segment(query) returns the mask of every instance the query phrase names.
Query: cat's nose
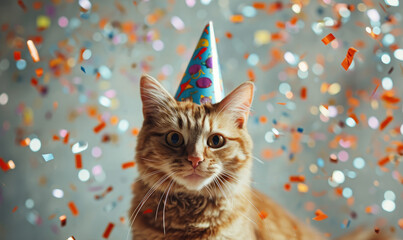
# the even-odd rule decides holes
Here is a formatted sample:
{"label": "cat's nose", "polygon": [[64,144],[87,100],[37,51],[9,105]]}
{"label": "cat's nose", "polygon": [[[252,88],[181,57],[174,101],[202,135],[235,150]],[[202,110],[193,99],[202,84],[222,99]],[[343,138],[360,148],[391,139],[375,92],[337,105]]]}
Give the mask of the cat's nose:
{"label": "cat's nose", "polygon": [[196,156],[188,155],[188,161],[190,161],[191,162],[194,169],[196,169],[196,168],[199,164],[199,163],[203,161],[203,158],[199,156]]}

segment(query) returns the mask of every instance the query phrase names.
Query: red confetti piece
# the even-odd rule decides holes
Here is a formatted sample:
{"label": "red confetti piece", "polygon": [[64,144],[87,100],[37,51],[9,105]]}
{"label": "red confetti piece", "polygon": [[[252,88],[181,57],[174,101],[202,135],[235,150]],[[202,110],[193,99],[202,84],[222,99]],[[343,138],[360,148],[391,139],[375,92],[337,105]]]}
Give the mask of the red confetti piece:
{"label": "red confetti piece", "polygon": [[318,208],[315,212],[316,217],[312,218],[313,220],[317,221],[321,221],[329,217],[324,213],[324,212],[319,209]]}
{"label": "red confetti piece", "polygon": [[284,190],[286,191],[290,191],[291,189],[291,184],[290,183],[286,183],[285,185],[284,183]]}
{"label": "red confetti piece", "polygon": [[302,87],[300,93],[300,95],[301,99],[305,100],[307,97],[307,88],[306,87]]}
{"label": "red confetti piece", "polygon": [[18,0],[18,5],[26,12],[27,11],[27,7],[26,6],[22,0]]}
{"label": "red confetti piece", "polygon": [[82,158],[81,154],[76,154],[75,157],[75,161],[76,167],[77,169],[81,169],[82,167]]}
{"label": "red confetti piece", "polygon": [[347,71],[351,64],[353,60],[355,54],[358,50],[354,49],[356,48],[350,47],[347,52],[347,54],[345,58],[341,64],[343,68]]}
{"label": "red confetti piece", "polygon": [[34,62],[39,62],[40,60],[40,58],[36,47],[33,41],[32,40],[28,40],[27,43],[28,48],[32,58]]}
{"label": "red confetti piece", "polygon": [[0,165],[1,169],[5,172],[9,170],[10,169],[8,164],[2,159],[4,158],[0,158]]}
{"label": "red confetti piece", "polygon": [[19,51],[14,51],[14,60],[17,61],[21,59],[21,52]]}
{"label": "red confetti piece", "polygon": [[147,210],[143,211],[143,214],[148,214],[153,212],[153,210],[151,209],[145,209]]}
{"label": "red confetti piece", "polygon": [[244,21],[244,19],[242,15],[232,15],[230,19],[231,22],[236,23],[240,23]]}
{"label": "red confetti piece", "polygon": [[103,193],[99,195],[95,195],[95,199],[98,200],[104,198],[107,194],[113,190],[113,187],[111,186],[109,186]]}
{"label": "red confetti piece", "polygon": [[95,133],[99,133],[102,129],[106,127],[106,123],[105,122],[101,122],[100,124],[95,127],[94,128],[93,130]]}
{"label": "red confetti piece", "polygon": [[400,98],[394,97],[395,96],[390,96],[387,94],[383,94],[381,97],[381,99],[388,103],[393,104],[399,103],[400,102]]}
{"label": "red confetti piece", "polygon": [[377,90],[380,85],[380,84],[379,82],[373,91],[371,95],[371,99],[373,97]]}
{"label": "red confetti piece", "polygon": [[15,206],[12,211],[13,213],[17,211],[18,210],[18,206]]}
{"label": "red confetti piece", "polygon": [[112,231],[114,227],[114,224],[113,223],[109,223],[105,230],[103,234],[103,238],[107,239]]}
{"label": "red confetti piece", "polygon": [[259,213],[259,217],[263,220],[268,217],[268,213],[263,210]]}
{"label": "red confetti piece", "polygon": [[389,116],[385,118],[380,125],[379,129],[382,131],[383,129],[387,127],[388,124],[394,119],[393,116]]}
{"label": "red confetti piece", "polygon": [[126,169],[131,168],[135,166],[135,162],[133,161],[129,162],[126,162],[122,164],[122,169]]}
{"label": "red confetti piece", "polygon": [[299,176],[290,176],[289,179],[290,182],[305,182],[305,176],[301,175],[297,175]]}
{"label": "red confetti piece", "polygon": [[78,216],[79,214],[79,212],[74,202],[70,201],[68,204],[69,209],[70,207],[71,212],[73,215],[74,216]]}
{"label": "red confetti piece", "polygon": [[293,16],[290,20],[290,24],[293,25],[295,25],[297,23],[298,19],[298,17],[297,16]]}
{"label": "red confetti piece", "polygon": [[335,39],[334,35],[331,33],[330,33],[321,40],[325,45],[327,45]]}
{"label": "red confetti piece", "polygon": [[356,123],[357,125],[359,122],[358,118],[357,117],[354,113],[352,113],[348,116],[351,117]]}
{"label": "red confetti piece", "polygon": [[31,85],[33,86],[37,86],[38,84],[38,80],[34,78],[32,78],[31,81]]}

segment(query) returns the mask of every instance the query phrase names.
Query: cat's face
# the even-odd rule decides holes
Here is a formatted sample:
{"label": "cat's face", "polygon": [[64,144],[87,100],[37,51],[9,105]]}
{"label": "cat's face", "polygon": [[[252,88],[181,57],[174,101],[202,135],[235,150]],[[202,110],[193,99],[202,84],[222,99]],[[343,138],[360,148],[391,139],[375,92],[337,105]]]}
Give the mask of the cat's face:
{"label": "cat's face", "polygon": [[[251,150],[252,146],[250,138],[246,130],[246,121],[253,94],[253,83],[245,83],[235,90],[220,103],[212,105],[208,104],[200,105],[190,102],[177,102],[167,93],[157,81],[145,75],[141,81],[141,92],[143,104],[144,123],[138,139],[137,153],[136,157],[140,172],[152,184],[158,184],[159,179],[174,183],[190,191],[199,191],[208,187],[212,192],[216,188],[224,188],[227,183],[240,181],[244,176],[249,175],[251,158]],[[145,175],[157,172],[149,178]]]}

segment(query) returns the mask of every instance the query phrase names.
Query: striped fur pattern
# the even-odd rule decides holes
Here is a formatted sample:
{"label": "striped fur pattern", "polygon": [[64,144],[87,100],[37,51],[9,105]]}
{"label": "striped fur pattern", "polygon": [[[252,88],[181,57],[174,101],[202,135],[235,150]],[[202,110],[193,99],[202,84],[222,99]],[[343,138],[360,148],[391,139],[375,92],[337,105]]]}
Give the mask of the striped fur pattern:
{"label": "striped fur pattern", "polygon": [[[136,152],[136,161],[140,175],[133,185],[134,195],[130,212],[131,235],[135,240],[152,239],[164,239],[169,240],[190,239],[194,240],[205,239],[217,240],[222,239],[301,239],[314,240],[325,239],[319,233],[297,220],[270,199],[250,187],[252,159],[252,142],[246,128],[246,123],[253,95],[253,84],[249,82],[242,84],[218,104],[197,105],[191,102],[177,102],[155,79],[144,75],[141,80],[141,96],[143,104],[144,123],[138,137]],[[184,141],[180,147],[172,147],[167,142],[167,134],[172,131],[180,133]],[[225,138],[225,144],[219,148],[208,147],[207,140],[212,134],[219,134]],[[188,158],[190,154],[204,157],[195,170]],[[202,177],[194,179],[187,178],[193,171]],[[261,219],[258,214],[263,210],[268,213],[267,218]]]}

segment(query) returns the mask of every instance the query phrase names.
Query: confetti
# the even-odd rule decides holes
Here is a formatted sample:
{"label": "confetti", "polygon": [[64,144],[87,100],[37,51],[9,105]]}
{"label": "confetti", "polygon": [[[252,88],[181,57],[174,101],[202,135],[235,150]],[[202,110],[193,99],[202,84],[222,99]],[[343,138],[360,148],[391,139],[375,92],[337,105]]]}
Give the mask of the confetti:
{"label": "confetti", "polygon": [[103,234],[103,238],[107,239],[112,231],[114,227],[114,224],[113,223],[109,223],[106,228]]}
{"label": "confetti", "polygon": [[231,22],[236,23],[240,23],[244,21],[244,19],[242,15],[232,15],[230,19]]}
{"label": "confetti", "polygon": [[327,45],[332,42],[335,38],[333,34],[331,33],[329,34],[322,39],[322,42],[326,45]]}
{"label": "confetti", "polygon": [[18,4],[26,13],[27,9],[27,8],[25,4],[22,0],[18,0]]}
{"label": "confetti", "polygon": [[328,218],[328,216],[323,212],[319,209],[318,208],[315,212],[316,217],[312,218],[312,220],[319,221],[321,221]]}
{"label": "confetti", "polygon": [[61,227],[64,227],[66,225],[67,219],[66,215],[63,215],[59,217]]}
{"label": "confetti", "polygon": [[71,237],[67,238],[67,240],[76,240],[74,236],[69,236]]}
{"label": "confetti", "polygon": [[14,60],[17,61],[21,59],[21,52],[19,51],[14,51]]}
{"label": "confetti", "polygon": [[81,169],[82,167],[82,158],[81,154],[75,154],[75,161],[76,169]]}
{"label": "confetti", "polygon": [[12,210],[13,213],[17,211],[18,210],[18,206],[15,206]]}
{"label": "confetti", "polygon": [[151,209],[147,209],[143,211],[143,214],[148,214],[153,212],[153,210]]}
{"label": "confetti", "polygon": [[8,164],[3,160],[4,159],[0,157],[0,168],[5,172],[9,170],[10,169]]}
{"label": "confetti", "polygon": [[42,156],[46,163],[47,162],[53,160],[54,158],[53,154],[49,153],[47,154],[42,154]]}
{"label": "confetti", "polygon": [[385,118],[381,123],[379,127],[379,128],[381,131],[387,127],[390,122],[394,119],[393,116],[389,116]]}
{"label": "confetti", "polygon": [[38,52],[34,43],[32,40],[28,40],[27,43],[28,48],[31,56],[34,62],[39,62],[40,60]]}
{"label": "confetti", "polygon": [[73,216],[78,216],[79,214],[79,212],[74,202],[70,201],[68,204],[68,206],[70,209]]}
{"label": "confetti", "polygon": [[84,67],[82,66],[80,67],[82,72],[86,73],[86,71]]}
{"label": "confetti", "polygon": [[95,127],[94,127],[93,131],[96,133],[98,133],[103,129],[106,127],[106,123],[105,122],[101,122],[100,124]]}
{"label": "confetti", "polygon": [[268,213],[266,211],[262,210],[261,212],[260,210],[259,216],[261,219],[262,220],[263,220],[268,217]]}
{"label": "confetti", "polygon": [[356,48],[350,47],[348,50],[347,54],[341,65],[342,65],[343,68],[347,71],[351,64],[353,60],[355,54],[358,50],[354,49]]}
{"label": "confetti", "polygon": [[126,162],[122,164],[122,169],[126,169],[131,168],[135,166],[135,162],[133,161],[129,162]]}
{"label": "confetti", "polygon": [[297,175],[299,176],[290,176],[289,179],[290,182],[305,182],[305,176],[301,175]]}

